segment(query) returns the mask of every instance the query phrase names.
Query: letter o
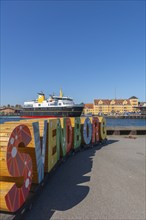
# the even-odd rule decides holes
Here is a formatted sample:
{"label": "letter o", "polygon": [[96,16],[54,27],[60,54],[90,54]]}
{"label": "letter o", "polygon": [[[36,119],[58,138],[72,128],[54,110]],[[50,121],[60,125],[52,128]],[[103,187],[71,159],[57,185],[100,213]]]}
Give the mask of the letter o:
{"label": "letter o", "polygon": [[90,119],[87,117],[84,122],[83,127],[83,137],[85,144],[88,144],[86,145],[90,144],[92,137],[92,125]]}

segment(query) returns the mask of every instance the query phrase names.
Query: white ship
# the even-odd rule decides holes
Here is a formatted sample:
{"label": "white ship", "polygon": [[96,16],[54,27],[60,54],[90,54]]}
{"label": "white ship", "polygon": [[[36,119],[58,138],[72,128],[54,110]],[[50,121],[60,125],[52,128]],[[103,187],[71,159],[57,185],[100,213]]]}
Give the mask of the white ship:
{"label": "white ship", "polygon": [[60,94],[59,96],[51,95],[50,96],[47,100],[45,97],[45,94],[42,92],[38,93],[38,97],[37,99],[32,101],[28,101],[24,102],[24,106],[22,111],[20,112],[20,116],[24,118],[36,118],[55,117],[77,117],[81,116],[84,106],[84,104],[75,104],[72,98],[65,96],[63,96],[62,90],[60,90]]}

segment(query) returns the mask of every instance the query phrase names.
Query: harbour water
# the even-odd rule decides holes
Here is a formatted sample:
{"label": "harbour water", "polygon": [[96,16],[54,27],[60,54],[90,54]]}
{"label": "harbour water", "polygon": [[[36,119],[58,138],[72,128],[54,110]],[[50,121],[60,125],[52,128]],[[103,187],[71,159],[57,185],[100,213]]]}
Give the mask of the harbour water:
{"label": "harbour water", "polygon": [[18,116],[13,117],[15,116],[1,116],[0,119],[0,124],[2,124],[6,122],[13,121],[19,121],[22,119]]}
{"label": "harbour water", "polygon": [[[137,119],[122,118],[124,119],[116,118],[106,118],[107,126],[146,126],[146,119],[138,119],[136,118]],[[26,120],[24,119],[23,119],[17,116],[16,117],[8,116],[4,116],[0,117],[0,124],[3,124],[4,122],[13,121]]]}
{"label": "harbour water", "polygon": [[135,118],[137,119],[123,118],[106,118],[107,126],[146,126],[146,119],[139,119]]}

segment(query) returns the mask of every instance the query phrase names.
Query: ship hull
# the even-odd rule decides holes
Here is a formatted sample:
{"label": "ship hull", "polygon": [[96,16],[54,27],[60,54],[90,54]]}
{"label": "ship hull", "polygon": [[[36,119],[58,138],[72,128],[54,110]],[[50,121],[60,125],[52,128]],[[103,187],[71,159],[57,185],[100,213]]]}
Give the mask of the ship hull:
{"label": "ship hull", "polygon": [[20,116],[23,118],[42,118],[65,117],[80,117],[82,113],[84,106],[75,106],[71,107],[56,107],[34,108],[25,108],[20,112]]}

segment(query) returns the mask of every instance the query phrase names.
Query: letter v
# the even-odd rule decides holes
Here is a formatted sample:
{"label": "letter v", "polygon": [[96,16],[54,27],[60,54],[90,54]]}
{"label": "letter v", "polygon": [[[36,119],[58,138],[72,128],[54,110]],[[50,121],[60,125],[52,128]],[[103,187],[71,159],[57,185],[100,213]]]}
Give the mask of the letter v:
{"label": "letter v", "polygon": [[44,176],[44,172],[45,158],[46,149],[47,133],[47,120],[44,121],[44,127],[43,136],[42,147],[41,145],[40,136],[39,127],[39,123],[37,122],[32,123],[33,127],[34,134],[35,148],[36,161],[38,176],[38,183],[39,183],[43,180]]}

